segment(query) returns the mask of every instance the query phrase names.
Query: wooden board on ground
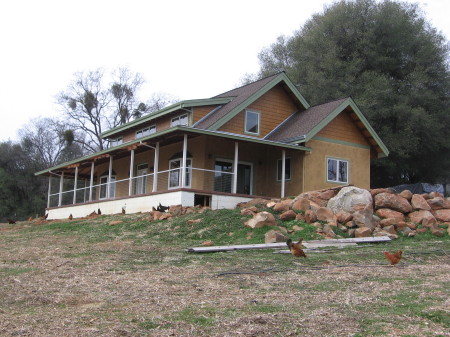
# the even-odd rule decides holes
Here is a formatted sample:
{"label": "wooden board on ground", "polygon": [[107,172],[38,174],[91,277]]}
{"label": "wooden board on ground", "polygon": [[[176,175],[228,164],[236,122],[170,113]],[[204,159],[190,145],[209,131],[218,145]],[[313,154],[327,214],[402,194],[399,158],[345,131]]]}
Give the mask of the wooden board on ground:
{"label": "wooden board on ground", "polygon": [[[261,249],[270,249],[285,248],[287,243],[281,242],[279,243],[257,244],[222,246],[194,247],[187,249],[187,252],[198,253],[217,252],[238,250]],[[340,239],[318,240],[304,241],[303,244],[306,248],[307,246],[311,247],[315,244],[320,245],[317,247],[333,246],[340,245],[348,243],[355,243],[353,244],[363,243],[389,242],[390,238],[387,236],[381,236],[379,237],[353,238]]]}

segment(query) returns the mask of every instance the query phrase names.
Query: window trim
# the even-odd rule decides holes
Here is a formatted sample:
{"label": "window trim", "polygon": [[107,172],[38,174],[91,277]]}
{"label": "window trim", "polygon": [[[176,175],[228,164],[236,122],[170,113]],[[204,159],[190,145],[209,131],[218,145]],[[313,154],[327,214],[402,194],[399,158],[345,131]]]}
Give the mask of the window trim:
{"label": "window trim", "polygon": [[[260,113],[259,111],[251,110],[245,110],[244,128],[244,132],[248,134],[255,135],[260,135],[261,118]],[[257,116],[257,132],[252,132],[247,130],[247,124],[248,114],[250,114],[251,113],[256,114]]]}
{"label": "window trim", "polygon": [[[169,160],[168,184],[168,189],[176,189],[181,188],[181,174],[182,158],[176,158]],[[180,175],[178,179],[178,185],[176,186],[170,186],[171,180],[170,174],[171,175],[173,171],[171,170],[177,170],[175,169],[171,169],[171,163],[177,161],[181,162],[180,163],[180,167],[179,169]],[[183,187],[186,188],[191,188],[192,182],[192,158],[186,158],[186,170],[187,168],[186,176],[190,175],[189,176],[189,184]],[[189,160],[190,161],[190,165],[188,165]]]}
{"label": "window trim", "polygon": [[[281,158],[276,160],[276,180],[277,182],[281,182],[282,181],[281,176],[281,172],[277,169],[279,168],[278,164],[280,161],[280,169],[282,166],[282,160]],[[285,160],[286,160],[286,165],[288,160],[289,160],[289,171],[290,175],[289,178],[286,178],[285,176],[285,181],[291,181],[292,179],[292,158],[290,157],[286,157]],[[285,166],[286,169],[288,166],[288,165]],[[280,174],[280,178],[279,176],[279,172]],[[286,174],[285,175],[286,177]]]}
{"label": "window trim", "polygon": [[[189,120],[188,115],[186,112],[185,114],[179,115],[175,117],[171,118],[170,126],[172,127],[180,125],[184,126],[188,126],[189,124]],[[182,123],[174,124],[175,123],[173,122],[177,120],[180,121],[181,118],[185,118],[184,117],[186,118],[186,124],[180,124]]]}
{"label": "window trim", "polygon": [[[350,161],[351,160],[332,157],[326,157],[326,182],[328,183],[343,184],[349,184],[350,178]],[[330,180],[328,175],[329,169],[329,160],[337,161],[336,162],[336,170],[337,168],[336,176],[337,180]],[[339,178],[339,172],[338,168],[339,166],[339,162],[344,162],[347,164],[346,175],[347,178],[346,181],[340,181]]]}
{"label": "window trim", "polygon": [[154,133],[156,133],[156,125],[151,125],[147,127],[136,131],[135,137],[136,139],[144,137]]}

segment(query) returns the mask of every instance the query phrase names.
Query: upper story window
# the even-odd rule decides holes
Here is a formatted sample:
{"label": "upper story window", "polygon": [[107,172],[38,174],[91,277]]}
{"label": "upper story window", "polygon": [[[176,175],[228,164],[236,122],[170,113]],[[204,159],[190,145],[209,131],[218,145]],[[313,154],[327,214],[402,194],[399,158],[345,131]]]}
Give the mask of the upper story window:
{"label": "upper story window", "polygon": [[245,132],[248,133],[255,134],[259,135],[260,131],[260,113],[255,111],[247,110],[245,114]]}
{"label": "upper story window", "polygon": [[[286,158],[285,161],[285,180],[291,180],[291,175],[292,169],[291,162],[291,158]],[[281,181],[282,179],[282,159],[278,159],[277,162],[277,181]]]}
{"label": "upper story window", "polygon": [[188,118],[187,114],[183,114],[185,115],[178,116],[171,119],[171,127],[179,125],[188,125]]}
{"label": "upper story window", "polygon": [[336,159],[332,158],[328,158],[327,161],[327,181],[329,182],[340,183],[348,183],[349,179],[348,180],[349,172],[349,162],[346,160]]}
{"label": "upper story window", "polygon": [[136,138],[139,138],[147,136],[156,132],[156,125],[152,125],[152,126],[145,128],[136,132]]}
{"label": "upper story window", "polygon": [[114,147],[119,145],[123,143],[123,137],[121,136],[115,139],[111,139],[110,142],[110,147]]}

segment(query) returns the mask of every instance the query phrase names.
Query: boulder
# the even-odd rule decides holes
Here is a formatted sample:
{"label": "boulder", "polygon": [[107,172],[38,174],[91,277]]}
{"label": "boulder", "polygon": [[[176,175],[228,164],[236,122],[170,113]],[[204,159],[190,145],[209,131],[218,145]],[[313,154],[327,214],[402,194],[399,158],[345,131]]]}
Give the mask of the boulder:
{"label": "boulder", "polygon": [[351,221],[353,217],[352,214],[343,210],[340,210],[340,211],[336,213],[336,219],[339,223],[343,224],[349,222],[347,221]]}
{"label": "boulder", "polygon": [[327,207],[331,209],[335,214],[342,210],[347,212],[352,213],[356,211],[364,209],[370,206],[372,208],[373,199],[369,191],[359,188],[353,186],[349,186],[341,189],[337,195],[328,201]]}
{"label": "boulder", "polygon": [[250,215],[251,216],[252,216],[258,212],[257,208],[255,207],[251,207],[249,208],[245,208],[241,209],[240,214],[246,216]]}
{"label": "boulder", "polygon": [[246,226],[253,229],[255,228],[259,228],[265,226],[276,226],[277,224],[273,214],[272,214],[268,212],[264,211],[256,214],[255,214],[253,218],[245,222],[245,226]]}
{"label": "boulder", "polygon": [[391,226],[384,227],[383,230],[384,231],[390,234],[397,234],[395,227],[396,226],[391,225]]}
{"label": "boulder", "polygon": [[297,199],[302,198],[306,199],[315,203],[320,207],[324,207],[326,206],[329,199],[330,194],[323,191],[309,191],[311,192],[306,192],[302,193],[296,198],[295,197],[294,204],[297,200]]}
{"label": "boulder", "polygon": [[305,211],[310,209],[310,202],[308,199],[299,197],[295,199],[291,207],[294,210],[301,210]]}
{"label": "boulder", "polygon": [[413,210],[431,210],[431,208],[429,204],[428,204],[426,200],[422,195],[418,194],[415,194],[412,196],[411,203]]}
{"label": "boulder", "polygon": [[172,218],[174,216],[170,213],[164,213],[160,215],[158,219],[159,220],[164,220]]}
{"label": "boulder", "polygon": [[213,246],[213,242],[211,240],[207,240],[203,242],[202,245],[205,246]]}
{"label": "boulder", "polygon": [[297,213],[299,214],[296,214],[295,220],[303,222],[305,222],[305,214],[301,213]]}
{"label": "boulder", "polygon": [[297,214],[292,210],[288,210],[280,214],[279,219],[283,221],[295,220]]}
{"label": "boulder", "polygon": [[398,224],[400,221],[396,218],[385,218],[380,221],[380,225],[382,228],[390,226],[394,226]]}
{"label": "boulder", "polygon": [[322,231],[328,239],[329,238],[335,238],[336,236],[332,228],[329,224],[324,224],[326,225],[323,225]]}
{"label": "boulder", "polygon": [[193,219],[187,220],[187,224],[191,225],[193,224],[197,224],[201,222],[202,222],[203,219],[201,218],[197,218],[199,219]]}
{"label": "boulder", "polygon": [[316,215],[312,210],[308,210],[306,211],[305,212],[305,222],[308,223],[312,223],[316,221],[317,219]]}
{"label": "boulder", "polygon": [[287,203],[283,201],[279,201],[281,202],[278,202],[273,206],[273,210],[276,212],[280,212],[281,213],[289,210],[290,209],[290,205]]}
{"label": "boulder", "polygon": [[393,210],[386,208],[380,208],[374,213],[381,218],[394,218],[398,220],[399,221],[404,221],[405,219],[405,217],[403,213]]}
{"label": "boulder", "polygon": [[248,208],[254,206],[264,206],[267,204],[268,200],[261,198],[256,198],[247,202],[243,202],[238,204],[237,207],[241,208],[245,207]]}
{"label": "boulder", "polygon": [[366,227],[360,227],[355,230],[354,235],[356,238],[365,237],[370,237],[372,233],[372,230],[370,228]]}
{"label": "boulder", "polygon": [[372,230],[376,227],[377,223],[377,222],[373,215],[371,206],[367,206],[365,209],[357,211],[353,213],[353,223],[354,223],[359,227],[366,227]]}
{"label": "boulder", "polygon": [[379,188],[375,189],[371,189],[370,192],[373,198],[378,194],[383,193],[395,193],[395,191],[391,189],[387,188]]}
{"label": "boulder", "polygon": [[178,216],[183,214],[183,208],[181,204],[177,205],[173,205],[169,207],[168,212],[174,216]]}
{"label": "boulder", "polygon": [[450,209],[442,209],[434,211],[435,218],[439,221],[444,222],[450,222]]}
{"label": "boulder", "polygon": [[399,195],[395,194],[387,193],[380,193],[375,196],[375,209],[384,208],[388,208],[404,213],[408,213],[412,211],[412,207],[408,200]]}
{"label": "boulder", "polygon": [[409,190],[404,190],[398,194],[409,201],[411,201],[413,195],[411,191]]}
{"label": "boulder", "polygon": [[429,196],[432,200],[432,198],[440,197],[442,198],[444,197],[441,193],[433,191],[434,192],[431,192],[430,191]]}
{"label": "boulder", "polygon": [[296,231],[302,231],[304,228],[297,225],[293,225],[295,226],[292,226],[292,230],[295,232]]}
{"label": "boulder", "polygon": [[442,197],[434,197],[436,198],[428,199],[427,202],[429,206],[430,206],[432,210],[445,209],[450,209],[450,201]]}
{"label": "boulder", "polygon": [[265,243],[271,243],[282,242],[286,242],[287,240],[287,236],[283,233],[279,231],[275,230],[269,230],[265,235]]}
{"label": "boulder", "polygon": [[432,226],[434,227],[431,227],[431,232],[433,235],[441,237],[444,236],[445,232],[444,229],[441,228],[436,226]]}
{"label": "boulder", "polygon": [[[433,215],[431,212],[424,210],[419,210],[421,211],[416,211],[411,213],[410,212],[408,216],[410,220],[411,221],[418,224],[424,224],[424,220],[426,223],[430,223],[433,221],[430,219],[435,219]],[[435,222],[437,220],[434,220],[434,221]]]}
{"label": "boulder", "polygon": [[322,221],[335,221],[335,217],[333,212],[330,208],[324,207],[320,207],[316,212],[317,220]]}

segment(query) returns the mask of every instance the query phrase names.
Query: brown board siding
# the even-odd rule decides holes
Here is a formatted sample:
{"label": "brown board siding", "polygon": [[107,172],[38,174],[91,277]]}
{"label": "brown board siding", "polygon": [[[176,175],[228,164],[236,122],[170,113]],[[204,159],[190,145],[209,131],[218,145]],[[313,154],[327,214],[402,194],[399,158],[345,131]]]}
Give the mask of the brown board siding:
{"label": "brown board siding", "polygon": [[337,116],[319,132],[318,131],[317,136],[327,138],[339,140],[357,144],[366,145],[370,145],[367,140],[355,124],[355,123],[346,112],[342,112]]}
{"label": "brown board siding", "polygon": [[[278,85],[269,91],[253,103],[248,106],[246,109],[260,112],[260,137],[264,137],[293,113],[298,109],[296,105],[292,99],[280,85]],[[222,131],[240,134],[244,134],[245,111],[242,111],[226,123],[218,130]]]}
{"label": "brown board siding", "polygon": [[215,108],[218,106],[209,105],[211,106],[205,106],[197,107],[193,108],[192,117],[192,123],[194,124],[199,121],[199,120],[205,116]]}

